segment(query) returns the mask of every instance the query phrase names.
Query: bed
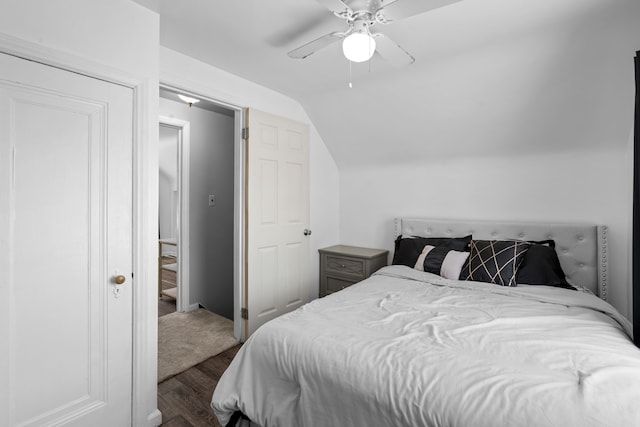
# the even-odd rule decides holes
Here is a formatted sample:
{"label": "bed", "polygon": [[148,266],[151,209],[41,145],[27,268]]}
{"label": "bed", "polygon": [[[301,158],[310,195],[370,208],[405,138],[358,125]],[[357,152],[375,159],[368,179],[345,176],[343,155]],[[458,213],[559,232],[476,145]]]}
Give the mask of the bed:
{"label": "bed", "polygon": [[[407,218],[396,220],[394,262],[358,284],[310,303],[262,326],[247,340],[218,383],[212,398],[212,407],[223,426],[241,416],[247,425],[272,426],[474,426],[640,426],[640,351],[631,342],[631,324],[607,303],[608,259],[606,227],[580,224],[499,223]],[[552,255],[555,270],[558,262],[564,276],[551,284],[534,283],[547,267],[534,261],[536,251]],[[486,254],[509,254],[509,261],[492,269]],[[476,280],[486,273],[502,285]],[[517,275],[528,270],[527,284]]]}

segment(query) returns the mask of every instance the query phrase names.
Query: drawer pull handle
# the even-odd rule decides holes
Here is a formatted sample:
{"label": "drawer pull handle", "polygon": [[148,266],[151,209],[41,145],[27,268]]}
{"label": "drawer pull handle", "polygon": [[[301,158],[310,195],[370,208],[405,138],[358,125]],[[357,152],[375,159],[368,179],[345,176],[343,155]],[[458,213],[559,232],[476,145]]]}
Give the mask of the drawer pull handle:
{"label": "drawer pull handle", "polygon": [[340,268],[346,268],[346,265],[344,264],[339,265],[342,267]]}

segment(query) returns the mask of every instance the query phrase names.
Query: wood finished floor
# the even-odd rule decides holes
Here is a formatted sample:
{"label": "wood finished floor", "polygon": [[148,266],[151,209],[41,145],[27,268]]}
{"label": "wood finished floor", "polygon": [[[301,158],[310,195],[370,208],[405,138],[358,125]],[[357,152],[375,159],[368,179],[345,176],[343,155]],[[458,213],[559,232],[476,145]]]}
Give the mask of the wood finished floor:
{"label": "wood finished floor", "polygon": [[173,299],[166,296],[162,296],[158,301],[158,317],[160,317],[172,313],[176,311],[176,301]]}
{"label": "wood finished floor", "polygon": [[158,407],[162,413],[163,427],[189,427],[220,426],[210,406],[211,397],[219,379],[227,368],[241,346],[240,344],[189,369],[177,375],[166,380],[158,385]]}
{"label": "wood finished floor", "polygon": [[[158,312],[159,317],[172,313],[176,311],[176,300],[172,298],[165,296],[159,297]],[[162,280],[161,284],[163,290],[174,287],[173,283],[176,283],[176,273],[172,271],[164,270],[160,270]],[[176,259],[173,257],[168,257],[166,256],[161,259],[162,265],[166,264],[175,263]]]}

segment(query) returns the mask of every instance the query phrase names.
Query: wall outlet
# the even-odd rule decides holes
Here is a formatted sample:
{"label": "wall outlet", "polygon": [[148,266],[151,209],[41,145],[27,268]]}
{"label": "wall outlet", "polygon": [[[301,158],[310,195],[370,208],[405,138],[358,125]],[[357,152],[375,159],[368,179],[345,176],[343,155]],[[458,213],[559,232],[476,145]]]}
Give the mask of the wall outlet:
{"label": "wall outlet", "polygon": [[208,206],[211,207],[215,206],[215,195],[209,195],[208,198]]}

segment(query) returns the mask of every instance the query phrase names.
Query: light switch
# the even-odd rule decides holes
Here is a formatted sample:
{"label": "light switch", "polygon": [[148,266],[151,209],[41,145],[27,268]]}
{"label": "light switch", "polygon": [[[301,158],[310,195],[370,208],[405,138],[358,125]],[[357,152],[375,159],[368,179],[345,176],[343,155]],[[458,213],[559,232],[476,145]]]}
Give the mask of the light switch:
{"label": "light switch", "polygon": [[215,195],[209,195],[208,198],[208,206],[211,207],[215,206]]}

